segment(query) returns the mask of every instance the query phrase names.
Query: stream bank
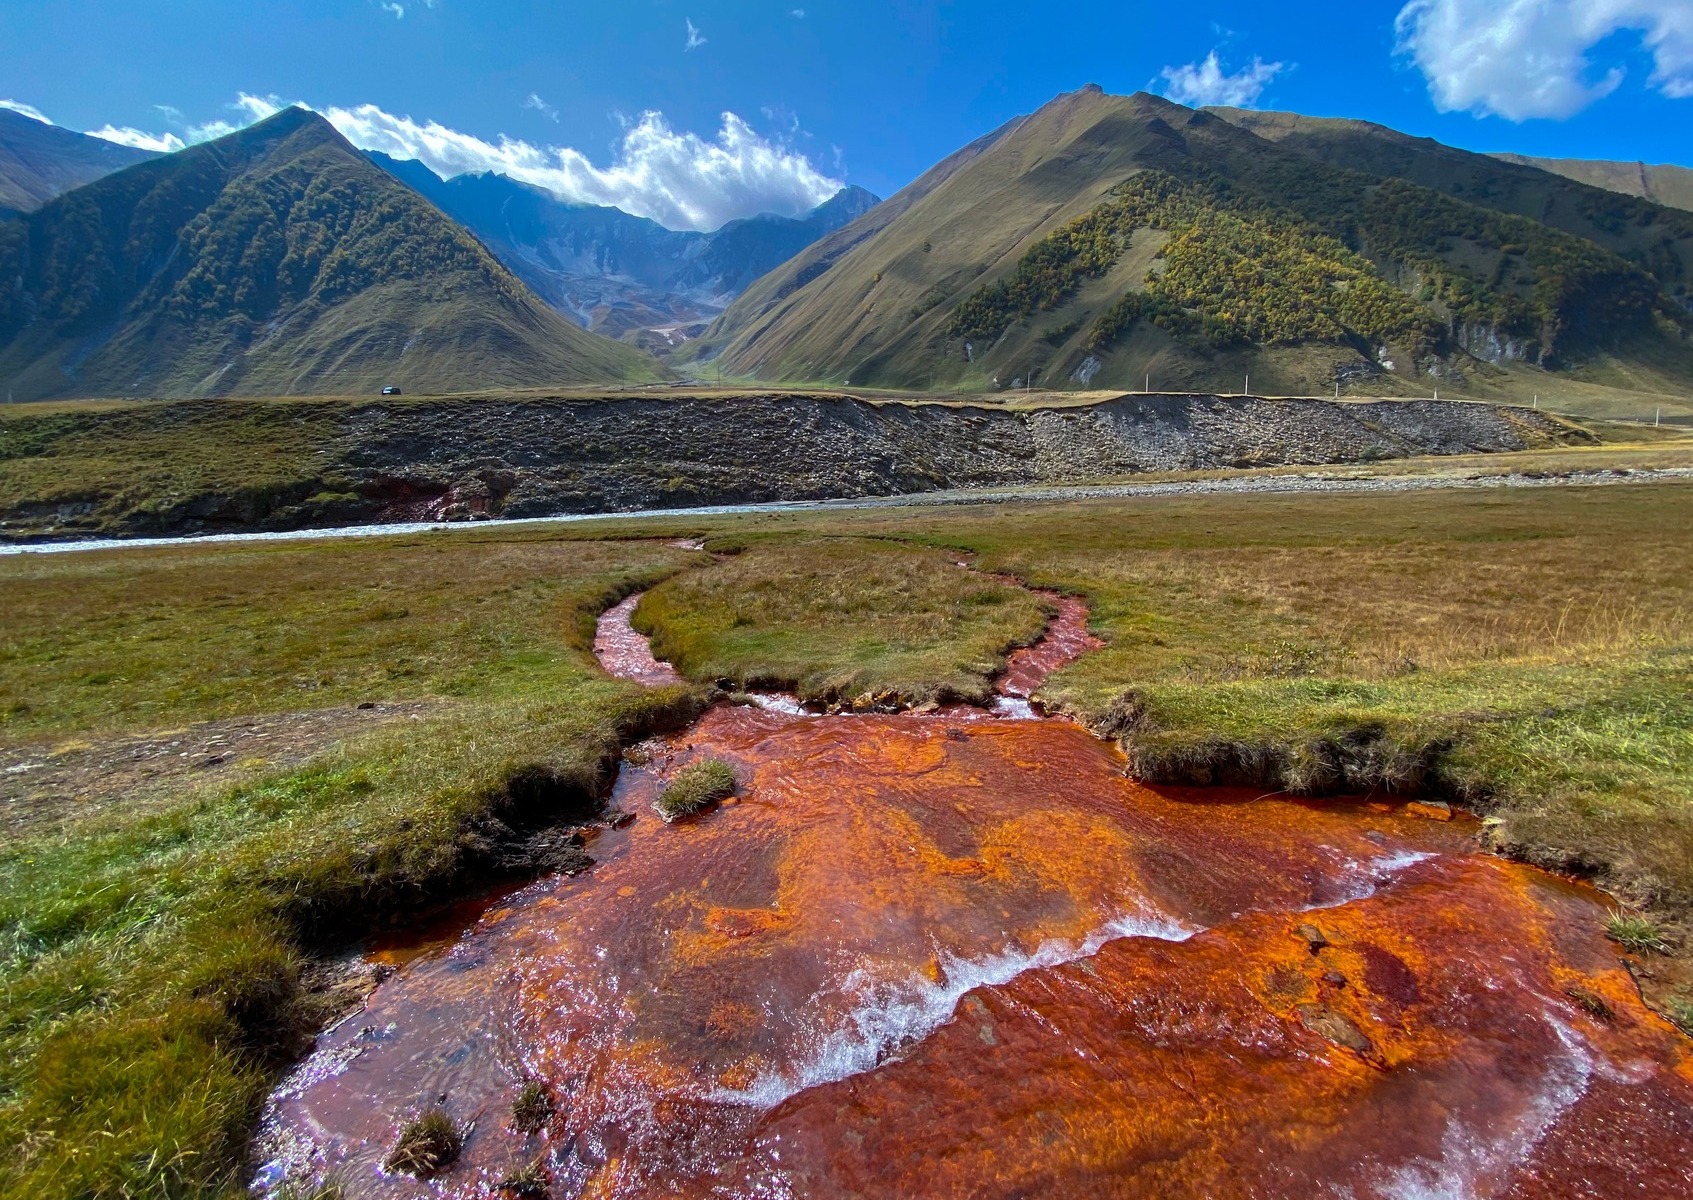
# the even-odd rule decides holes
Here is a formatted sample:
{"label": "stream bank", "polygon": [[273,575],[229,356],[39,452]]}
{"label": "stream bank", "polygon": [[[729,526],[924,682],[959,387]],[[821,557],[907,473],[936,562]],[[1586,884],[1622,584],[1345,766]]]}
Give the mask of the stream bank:
{"label": "stream bank", "polygon": [[[1598,929],[1603,903],[1588,889],[1476,852],[1473,823],[1370,798],[1317,803],[1236,790],[1151,788],[1129,781],[1122,752],[1069,722],[1015,707],[832,717],[769,697],[764,704],[713,707],[692,729],[644,743],[619,772],[613,821],[592,840],[593,872],[543,880],[484,911],[453,945],[401,968],[273,1096],[262,1181],[348,1171],[360,1196],[487,1196],[531,1168],[553,1195],[1304,1195],[1562,1195],[1575,1178],[1594,1196],[1687,1191],[1693,1135],[1693,1070],[1683,1040],[1646,1009]],[[402,1123],[438,1104],[465,1134],[460,1159],[427,1184],[381,1166]],[[672,826],[652,814],[652,800],[681,767],[710,757],[733,764],[742,786],[734,802]],[[1073,603],[1051,636],[1002,676],[1001,693],[1034,691],[1087,614]],[[626,676],[661,672],[619,609],[604,637],[610,667]],[[512,1104],[535,1085],[550,1112],[539,1128],[513,1127]]]}

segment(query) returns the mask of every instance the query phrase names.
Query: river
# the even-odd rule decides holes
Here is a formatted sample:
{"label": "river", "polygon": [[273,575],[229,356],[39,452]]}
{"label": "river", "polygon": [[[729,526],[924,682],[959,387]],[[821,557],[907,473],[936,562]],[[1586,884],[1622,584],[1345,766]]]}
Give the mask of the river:
{"label": "river", "polygon": [[[1478,851],[1471,819],[1395,799],[1300,800],[1236,790],[1151,788],[1128,779],[1119,747],[1027,704],[1047,674],[1092,646],[1083,605],[1065,600],[1046,640],[1008,663],[997,709],[829,717],[782,698],[714,707],[692,728],[629,753],[610,806],[636,817],[593,832],[591,872],[547,879],[500,898],[447,943],[413,955],[276,1090],[266,1115],[256,1190],[335,1170],[355,1197],[496,1197],[513,1171],[537,1163],[554,1197],[1485,1197],[1693,1196],[1693,1063],[1686,1040],[1648,1010],[1601,929],[1606,907],[1596,892]],[[468,1133],[458,1162],[426,1183],[381,1167],[404,1119],[437,1103]],[[678,768],[708,756],[735,766],[739,797],[696,817],[666,825],[651,803]],[[633,599],[603,616],[599,644],[608,670],[657,684],[669,672],[629,624]],[[527,1081],[544,1087],[553,1115],[539,1133],[512,1128],[512,1103]]]}
{"label": "river", "polygon": [[1630,470],[1595,469],[1532,475],[1487,471],[1464,474],[1368,475],[1355,470],[1338,473],[1266,474],[1160,482],[1013,488],[982,488],[847,499],[786,501],[452,522],[438,521],[392,522],[307,529],[197,533],[183,535],[0,542],[0,557],[182,546],[398,536],[457,531],[533,527],[619,520],[684,519],[760,513],[799,513],[867,509],[1048,502],[1207,494],[1292,494],[1586,486],[1693,478],[1693,467]]}

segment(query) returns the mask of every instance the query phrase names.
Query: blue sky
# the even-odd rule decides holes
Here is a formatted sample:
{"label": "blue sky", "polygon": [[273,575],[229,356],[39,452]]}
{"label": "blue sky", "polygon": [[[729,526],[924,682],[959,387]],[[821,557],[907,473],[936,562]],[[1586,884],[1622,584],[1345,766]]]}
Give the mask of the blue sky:
{"label": "blue sky", "polygon": [[1693,0],[1355,0],[1349,3],[977,3],[918,0],[625,0],[476,3],[471,0],[174,0],[170,3],[0,0],[0,97],[38,110],[59,125],[134,139],[193,140],[248,121],[276,102],[303,102],[328,114],[355,141],[456,169],[512,169],[577,199],[618,204],[677,226],[708,226],[762,209],[799,211],[844,179],[887,196],[946,154],[1013,116],[1090,81],[1118,93],[1146,88],[1188,99],[1234,99],[1260,107],[1364,118],[1468,148],[1693,164]]}

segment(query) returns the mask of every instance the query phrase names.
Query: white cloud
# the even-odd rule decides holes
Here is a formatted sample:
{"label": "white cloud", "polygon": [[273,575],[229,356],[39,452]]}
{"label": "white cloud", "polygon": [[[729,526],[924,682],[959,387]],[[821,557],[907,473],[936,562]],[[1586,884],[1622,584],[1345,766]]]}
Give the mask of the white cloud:
{"label": "white cloud", "polygon": [[4,98],[0,103],[0,108],[12,111],[29,118],[43,123],[52,124],[50,120],[38,109],[30,105]]}
{"label": "white cloud", "polygon": [[521,106],[522,108],[535,110],[556,123],[560,119],[557,109],[542,99],[537,93],[531,92]]}
{"label": "white cloud", "polygon": [[327,119],[356,146],[420,161],[444,177],[470,172],[493,171],[547,189],[566,201],[613,206],[675,229],[712,230],[731,220],[767,211],[798,216],[838,192],[842,182],[822,174],[802,153],[762,137],[734,113],[723,113],[721,128],[714,141],[673,130],[659,112],[647,112],[625,130],[613,163],[601,169],[576,149],[538,146],[504,136],[494,143],[438,124],[392,115],[373,105],[322,110]]}
{"label": "white cloud", "polygon": [[1693,4],[1686,0],[1411,0],[1398,15],[1399,50],[1410,56],[1428,80],[1431,97],[1439,110],[1500,116],[1513,121],[1571,116],[1613,92],[1626,76],[1617,62],[1595,64],[1590,56],[1596,47],[1618,33],[1634,31],[1655,62],[1650,84],[1669,98],[1693,98]]}
{"label": "white cloud", "polygon": [[685,52],[694,50],[707,44],[708,40],[694,24],[690,19],[685,18],[687,34],[685,46]]}
{"label": "white cloud", "polygon": [[1267,63],[1255,56],[1250,65],[1233,75],[1224,73],[1217,51],[1213,50],[1203,62],[1179,67],[1167,67],[1160,73],[1165,85],[1164,94],[1175,102],[1195,107],[1213,105],[1249,107],[1255,104],[1267,86],[1284,68],[1283,62]]}
{"label": "white cloud", "polygon": [[236,101],[226,107],[235,115],[234,119],[215,119],[199,124],[185,124],[180,113],[172,109],[176,123],[185,129],[185,142],[192,144],[216,139],[274,115],[286,106],[277,95],[263,97],[240,92]]}
{"label": "white cloud", "polygon": [[186,143],[174,133],[155,134],[129,127],[108,126],[87,131],[88,135],[119,144],[145,150],[167,153],[182,149]]}
{"label": "white cloud", "polygon": [[384,11],[390,13],[397,19],[403,19],[405,14],[404,6],[392,0],[382,0],[379,7]]}
{"label": "white cloud", "polygon": [[796,8],[790,11],[793,18],[803,20],[806,16],[806,10],[802,8]]}
{"label": "white cloud", "polygon": [[[823,172],[784,139],[765,138],[734,113],[725,113],[715,139],[672,129],[661,113],[650,111],[625,126],[612,163],[600,168],[578,149],[542,146],[503,136],[492,142],[431,121],[421,122],[369,105],[316,109],[356,147],[420,161],[444,178],[470,172],[493,172],[539,186],[570,202],[613,206],[675,229],[714,230],[731,220],[767,212],[799,216],[832,197],[844,184]],[[123,144],[168,152],[215,138],[282,110],[281,98],[241,93],[229,108],[231,116],[193,125],[179,123],[180,132],[157,133],[108,126],[90,133]],[[842,173],[839,148],[835,152],[835,173]]]}

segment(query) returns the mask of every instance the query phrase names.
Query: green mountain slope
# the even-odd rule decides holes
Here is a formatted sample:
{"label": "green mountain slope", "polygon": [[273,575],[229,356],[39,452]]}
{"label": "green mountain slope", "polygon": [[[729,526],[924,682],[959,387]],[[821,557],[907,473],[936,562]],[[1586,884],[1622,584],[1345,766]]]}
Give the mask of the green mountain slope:
{"label": "green mountain slope", "polygon": [[[706,334],[703,353],[721,352],[725,370],[766,379],[850,381],[861,386],[987,388],[1023,385],[1134,387],[1238,391],[1250,371],[1255,390],[1278,392],[1383,391],[1496,387],[1550,372],[1663,391],[1693,377],[1689,312],[1679,300],[1693,277],[1693,217],[1532,170],[1384,133],[1348,130],[1344,150],[1285,135],[1268,139],[1217,116],[1146,95],[1113,97],[1091,88],[1066,95],[994,135],[937,178],[896,196],[754,286]],[[1419,183],[1446,172],[1439,190]]]}
{"label": "green mountain slope", "polygon": [[393,384],[418,393],[654,378],[659,369],[644,353],[585,332],[544,305],[469,235],[417,195],[367,161],[317,115],[292,108],[239,133],[122,171],[60,197],[23,219],[0,226],[0,382],[16,400],[63,396],[114,395],[175,396],[360,392]]}
{"label": "green mountain slope", "polygon": [[1594,160],[1538,158],[1502,153],[1491,156],[1500,160],[1549,172],[1589,185],[1651,201],[1669,207],[1693,211],[1693,169],[1675,165],[1653,165],[1640,162],[1615,162]]}
{"label": "green mountain slope", "polygon": [[1669,285],[1693,284],[1693,243],[1679,236],[1686,223],[1659,224],[1660,205],[1622,190],[1574,178],[1511,158],[1465,151],[1363,121],[1213,107],[1205,111],[1318,162],[1416,183],[1481,207],[1526,217],[1590,240],[1625,257],[1647,264]]}
{"label": "green mountain slope", "polygon": [[128,166],[156,157],[154,152],[123,146],[36,120],[7,109],[0,109],[0,214],[30,212],[56,196]]}

